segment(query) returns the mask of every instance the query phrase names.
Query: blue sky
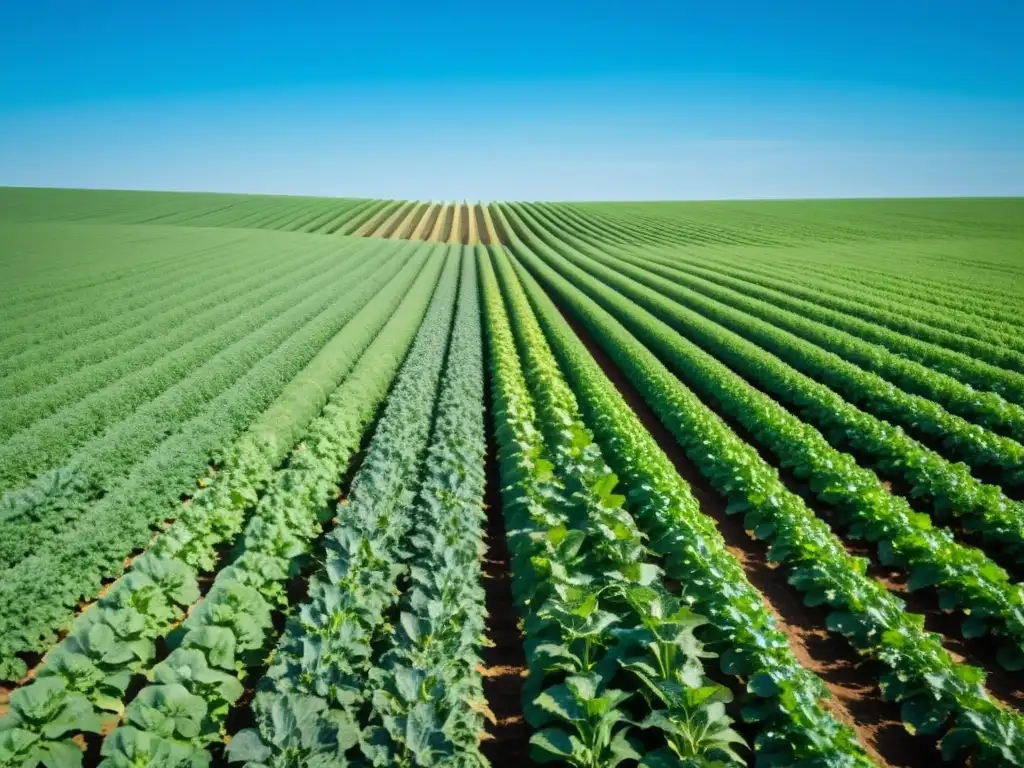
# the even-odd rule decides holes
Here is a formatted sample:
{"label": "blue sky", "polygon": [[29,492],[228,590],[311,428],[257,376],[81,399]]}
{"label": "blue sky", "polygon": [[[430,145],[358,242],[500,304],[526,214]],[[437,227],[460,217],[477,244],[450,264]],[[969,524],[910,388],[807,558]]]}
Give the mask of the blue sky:
{"label": "blue sky", "polygon": [[249,2],[36,2],[0,4],[0,184],[202,190],[450,199],[687,199],[772,197],[1024,194],[1024,3],[940,0],[632,2],[405,3]]}

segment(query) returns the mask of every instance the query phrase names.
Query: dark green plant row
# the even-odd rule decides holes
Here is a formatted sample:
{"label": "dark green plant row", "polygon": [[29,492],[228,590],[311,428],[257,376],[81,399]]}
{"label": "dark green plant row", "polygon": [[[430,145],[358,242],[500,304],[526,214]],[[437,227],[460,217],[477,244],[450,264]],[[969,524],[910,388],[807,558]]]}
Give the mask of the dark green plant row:
{"label": "dark green plant row", "polygon": [[531,741],[534,760],[589,768],[635,762],[647,768],[683,764],[743,765],[747,746],[725,710],[732,693],[705,675],[702,659],[715,656],[705,650],[694,632],[708,621],[663,588],[662,573],[616,487],[618,481],[586,426],[521,292],[505,277],[503,284],[511,312],[506,312],[490,261],[481,261],[484,288],[504,510],[512,559],[514,594],[523,616],[528,670],[523,703],[526,719],[536,731]]}
{"label": "dark green plant row", "polygon": [[[309,597],[291,616],[252,704],[258,726],[236,734],[228,744],[228,760],[252,766],[307,765],[431,765],[435,753],[472,755],[477,743],[465,741],[466,729],[473,729],[477,718],[458,697],[473,690],[472,670],[466,667],[482,637],[482,605],[473,574],[464,574],[465,558],[452,551],[448,569],[434,570],[445,552],[431,553],[433,563],[415,546],[433,531],[419,529],[430,509],[459,516],[477,504],[476,521],[460,535],[471,540],[478,535],[481,472],[459,473],[463,458],[432,425],[465,391],[461,355],[471,364],[472,324],[480,324],[473,306],[473,265],[467,258],[459,270],[461,247],[453,247],[449,267],[393,389],[347,500],[337,511],[337,527],[324,538],[324,567],[310,582]],[[458,402],[459,412],[469,420],[480,419],[479,398],[475,414],[471,402]],[[444,601],[433,600],[437,586],[451,588]],[[460,636],[460,608],[467,611],[466,636]],[[448,412],[437,428],[448,427],[459,414]],[[465,445],[477,464],[482,465],[478,446]],[[457,650],[457,655],[447,659],[432,655],[436,651]],[[418,655],[424,666],[409,665],[408,653]],[[463,298],[455,308],[461,270]],[[461,607],[450,602],[456,599],[468,600]],[[444,684],[454,686],[449,698]]]}
{"label": "dark green plant row", "polygon": [[[696,612],[711,619],[701,631],[722,651],[721,666],[727,675],[739,677],[747,690],[740,702],[745,719],[758,724],[755,746],[759,766],[808,765],[820,761],[849,766],[871,764],[849,729],[835,721],[818,703],[827,695],[820,680],[799,665],[755,591],[709,521],[700,512],[687,486],[596,366],[548,298],[517,263],[517,276],[504,255],[495,251],[505,297],[509,301],[513,321],[528,370],[543,371],[550,397],[582,424],[582,409],[596,429],[606,456],[621,475],[628,506],[636,512],[638,525],[649,538],[653,551],[663,559],[669,576],[683,584],[683,600]],[[567,371],[576,393],[568,389],[561,371]]]}
{"label": "dark green plant row", "polygon": [[1024,724],[1018,714],[1002,710],[985,695],[982,671],[953,661],[936,635],[924,631],[923,617],[906,612],[904,604],[866,574],[867,561],[849,555],[838,538],[802,501],[782,484],[775,469],[765,463],[753,448],[743,442],[598,302],[586,294],[590,293],[623,313],[631,303],[535,241],[513,238],[512,250],[547,289],[553,292],[570,313],[589,330],[645,397],[707,480],[729,499],[729,512],[745,514],[744,526],[769,543],[769,558],[787,568],[790,583],[805,595],[805,603],[828,608],[828,629],[845,637],[858,652],[881,663],[885,671],[879,682],[886,698],[899,703],[905,724],[912,732],[941,734],[943,755],[951,758],[966,750],[993,765],[1024,765]]}

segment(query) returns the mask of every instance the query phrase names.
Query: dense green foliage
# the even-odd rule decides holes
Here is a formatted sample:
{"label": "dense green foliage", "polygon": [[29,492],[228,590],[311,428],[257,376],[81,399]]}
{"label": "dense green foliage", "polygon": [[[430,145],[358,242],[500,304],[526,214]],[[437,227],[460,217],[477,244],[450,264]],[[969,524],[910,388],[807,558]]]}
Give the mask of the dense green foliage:
{"label": "dense green foliage", "polygon": [[254,768],[381,766],[470,768],[532,761],[585,768],[863,768],[874,763],[1024,766],[1024,416],[1024,200],[891,200],[778,202],[421,204],[392,200],[0,188],[0,768],[201,768],[232,763]]}

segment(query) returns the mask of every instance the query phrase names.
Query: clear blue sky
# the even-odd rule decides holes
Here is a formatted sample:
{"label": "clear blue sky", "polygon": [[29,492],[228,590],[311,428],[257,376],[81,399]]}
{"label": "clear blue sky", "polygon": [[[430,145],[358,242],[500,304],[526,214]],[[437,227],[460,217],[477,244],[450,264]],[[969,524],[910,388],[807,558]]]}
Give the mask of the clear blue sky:
{"label": "clear blue sky", "polygon": [[0,11],[0,184],[202,190],[450,199],[605,199],[1024,194],[1024,4],[1019,0],[803,0],[691,2],[521,0],[515,3],[193,2],[9,0]]}

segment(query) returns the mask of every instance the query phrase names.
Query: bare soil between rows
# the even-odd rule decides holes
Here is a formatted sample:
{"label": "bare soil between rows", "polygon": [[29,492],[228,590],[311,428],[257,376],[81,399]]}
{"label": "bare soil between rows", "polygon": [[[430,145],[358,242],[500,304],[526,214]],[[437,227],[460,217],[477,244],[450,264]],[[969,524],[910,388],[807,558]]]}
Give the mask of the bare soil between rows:
{"label": "bare soil between rows", "polygon": [[489,710],[488,723],[480,750],[494,768],[515,768],[529,764],[529,741],[531,730],[523,718],[522,705],[522,690],[527,670],[518,612],[514,602],[511,585],[511,564],[502,512],[500,475],[497,462],[497,450],[494,441],[494,418],[488,369],[485,396],[487,447],[485,462],[485,499],[487,552],[482,562],[483,580],[487,613],[486,636],[490,644],[481,649],[483,687]]}

